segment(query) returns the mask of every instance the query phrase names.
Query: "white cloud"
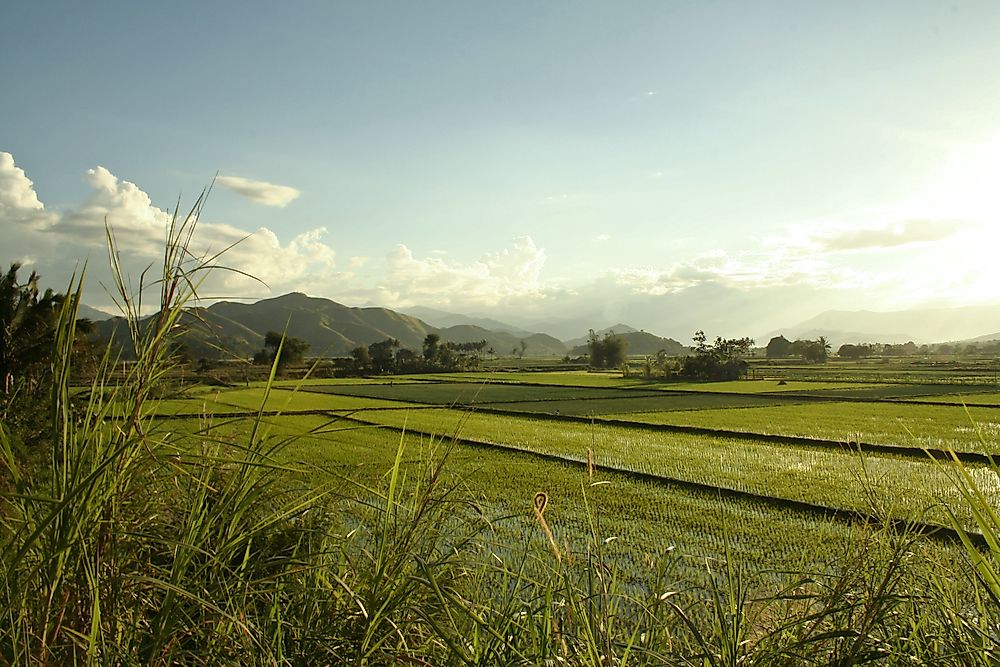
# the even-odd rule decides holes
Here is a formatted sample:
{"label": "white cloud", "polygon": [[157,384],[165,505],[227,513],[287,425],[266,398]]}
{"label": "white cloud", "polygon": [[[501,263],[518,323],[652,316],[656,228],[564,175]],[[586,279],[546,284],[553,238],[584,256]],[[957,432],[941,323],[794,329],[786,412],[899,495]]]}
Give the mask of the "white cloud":
{"label": "white cloud", "polygon": [[[836,301],[877,309],[895,294],[915,302],[971,291],[981,300],[993,294],[1000,266],[992,258],[1000,233],[937,210],[938,216],[921,218],[909,211],[892,210],[859,222],[816,222],[789,227],[785,233],[750,245],[733,235],[729,249],[692,254],[674,246],[693,247],[696,242],[678,238],[670,248],[673,258],[647,266],[620,265],[614,270],[592,269],[592,283],[579,282],[570,289],[545,277],[549,254],[529,236],[516,237],[505,247],[476,257],[434,250],[417,254],[401,243],[382,257],[356,254],[339,270],[327,230],[320,227],[283,240],[272,228],[245,229],[205,217],[193,241],[192,250],[199,255],[210,255],[231,247],[218,262],[265,281],[267,287],[236,272],[216,271],[200,289],[208,297],[255,297],[297,290],[355,305],[370,304],[398,307],[422,305],[489,314],[503,319],[573,317],[573,330],[623,321],[640,326],[671,322],[681,316],[674,305],[697,314],[674,324],[683,332],[699,319],[705,322],[767,317],[780,311],[824,309]],[[81,203],[50,210],[39,198],[31,181],[9,153],[0,153],[0,247],[7,251],[4,260],[37,258],[37,268],[48,285],[65,285],[78,260],[90,257],[88,284],[107,283],[104,221],[112,225],[126,261],[126,270],[134,276],[159,261],[170,213],[157,207],[140,187],[98,166],[85,173],[88,194]],[[92,306],[108,306],[100,294],[87,299]],[[593,243],[610,242],[610,234],[591,237]],[[739,310],[740,303],[755,305]]]}
{"label": "white cloud", "polygon": [[877,280],[868,274],[847,268],[834,266],[821,257],[802,255],[784,255],[780,253],[761,253],[733,256],[722,250],[715,250],[665,268],[649,267],[618,270],[611,273],[618,285],[629,287],[633,292],[656,295],[673,294],[703,285],[715,284],[744,290],[794,285],[841,289],[869,286]]}
{"label": "white cloud", "polygon": [[386,280],[378,286],[378,295],[391,305],[404,306],[419,304],[442,305],[471,304],[491,306],[517,298],[544,296],[541,275],[546,259],[545,249],[537,247],[531,236],[525,236],[514,239],[511,247],[484,256],[471,263],[450,262],[438,257],[417,258],[406,245],[398,244],[386,257]]}
{"label": "white cloud", "polygon": [[253,180],[237,176],[220,176],[216,178],[216,183],[224,187],[250,199],[255,202],[268,206],[284,207],[301,195],[300,191],[293,187],[279,185],[264,181]]}
{"label": "white cloud", "polygon": [[773,236],[765,240],[765,245],[793,253],[832,253],[887,250],[909,245],[936,242],[953,236],[970,228],[974,223],[962,220],[940,219],[905,219],[873,223],[857,224],[838,222],[821,222],[792,226],[781,237]]}
{"label": "white cloud", "polygon": [[12,154],[0,151],[0,220],[29,226],[36,229],[43,228],[53,222],[54,216],[45,210],[44,206],[37,196],[32,182],[21,168],[16,166]]}
{"label": "white cloud", "polygon": [[[90,276],[104,284],[110,284],[106,263],[105,222],[111,227],[121,251],[125,270],[135,278],[162,257],[164,239],[172,217],[170,213],[155,206],[148,195],[135,184],[118,178],[105,168],[99,166],[87,171],[83,177],[91,191],[82,204],[68,207],[58,214],[49,212],[38,198],[30,181],[8,153],[0,153],[0,243],[9,253],[39,256],[39,269],[46,280],[56,284],[66,282],[81,260],[90,260]],[[190,250],[197,257],[207,258],[229,248],[217,263],[238,271],[214,271],[202,286],[202,294],[229,296],[247,296],[286,292],[294,289],[319,291],[335,275],[335,252],[324,240],[326,228],[319,228],[305,232],[284,243],[267,227],[252,231],[226,224],[200,220]],[[108,298],[96,293],[90,298],[93,305],[106,305]]]}

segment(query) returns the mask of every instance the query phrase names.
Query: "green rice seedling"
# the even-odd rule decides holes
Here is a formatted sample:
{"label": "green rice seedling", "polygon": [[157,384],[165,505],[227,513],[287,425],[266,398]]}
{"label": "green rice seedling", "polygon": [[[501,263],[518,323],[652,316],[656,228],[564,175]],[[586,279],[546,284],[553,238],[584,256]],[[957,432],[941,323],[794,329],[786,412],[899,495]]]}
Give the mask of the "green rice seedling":
{"label": "green rice seedling", "polygon": [[[961,537],[965,554],[976,584],[971,598],[956,596],[945,577],[940,575],[934,579],[942,600],[941,612],[947,622],[949,632],[946,637],[950,646],[968,664],[996,664],[1000,659],[1000,514],[996,502],[984,488],[983,481],[956,457],[953,464],[955,486],[968,508],[973,520],[974,534],[956,511],[949,510],[950,521]],[[1000,466],[994,459],[991,469],[994,477],[1000,477]],[[980,536],[980,540],[973,541],[973,535]]]}

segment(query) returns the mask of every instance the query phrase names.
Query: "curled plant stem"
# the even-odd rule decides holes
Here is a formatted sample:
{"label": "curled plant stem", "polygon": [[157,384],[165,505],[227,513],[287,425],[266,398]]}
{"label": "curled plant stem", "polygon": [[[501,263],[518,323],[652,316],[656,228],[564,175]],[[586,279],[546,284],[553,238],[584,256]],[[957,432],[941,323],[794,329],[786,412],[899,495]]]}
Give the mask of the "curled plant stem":
{"label": "curled plant stem", "polygon": [[533,498],[533,505],[536,517],[546,536],[553,552],[560,564],[562,560],[562,554],[551,530],[544,516],[544,512],[548,502],[548,496],[544,491],[538,491]]}

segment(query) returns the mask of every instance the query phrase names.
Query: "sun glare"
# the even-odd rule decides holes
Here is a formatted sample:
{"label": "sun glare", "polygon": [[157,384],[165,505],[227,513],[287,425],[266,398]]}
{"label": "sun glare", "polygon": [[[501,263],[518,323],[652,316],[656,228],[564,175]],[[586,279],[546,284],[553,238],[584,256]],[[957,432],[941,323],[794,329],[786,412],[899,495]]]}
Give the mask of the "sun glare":
{"label": "sun glare", "polygon": [[930,204],[942,214],[988,223],[1000,222],[1000,134],[996,134],[989,140],[979,143],[962,146],[954,151],[932,188]]}

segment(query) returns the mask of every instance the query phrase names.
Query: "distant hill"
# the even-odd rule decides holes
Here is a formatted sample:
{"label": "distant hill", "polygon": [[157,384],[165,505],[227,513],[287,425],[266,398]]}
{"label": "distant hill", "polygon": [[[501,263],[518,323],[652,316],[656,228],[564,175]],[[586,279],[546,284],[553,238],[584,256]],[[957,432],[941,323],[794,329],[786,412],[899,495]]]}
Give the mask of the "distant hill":
{"label": "distant hill", "polygon": [[523,337],[533,335],[532,332],[505,322],[485,317],[474,317],[435,309],[427,307],[418,306],[406,309],[405,313],[421,320],[433,326],[445,329],[459,325],[470,325],[496,332],[504,332]]}
{"label": "distant hill", "polygon": [[777,330],[760,338],[764,345],[772,336],[783,335],[790,340],[798,338],[815,338],[820,335],[826,336],[834,346],[844,343],[871,342],[903,343],[911,340],[918,344],[939,342],[946,340],[963,340],[982,336],[1000,329],[1000,305],[947,308],[918,309],[888,312],[858,311],[828,311],[796,325]]}
{"label": "distant hill", "polygon": [[[623,323],[619,323],[594,332],[598,337],[602,337],[608,333],[623,334],[638,332],[635,328]],[[589,334],[566,341],[566,345],[571,348],[575,348],[581,345],[586,345],[589,339]]]}
{"label": "distant hill", "polygon": [[508,355],[515,349],[520,351],[520,344],[523,339],[526,345],[524,352],[525,356],[562,356],[566,354],[569,348],[561,341],[546,334],[528,334],[523,337],[500,331],[490,331],[477,326],[469,325],[457,325],[439,330],[442,341],[459,343],[472,342],[487,340],[487,349],[492,348],[497,355]]}
{"label": "distant hill", "polygon": [[[677,356],[689,353],[689,349],[674,339],[660,337],[644,331],[633,331],[625,333],[620,333],[616,330],[617,334],[624,338],[628,345],[627,354],[646,355],[652,355],[664,349],[669,356]],[[581,356],[589,353],[587,344],[583,343],[572,348],[570,352],[570,356]]]}
{"label": "distant hill", "polygon": [[96,322],[112,319],[114,316],[108,313],[86,305],[87,304],[80,304],[78,308],[78,318],[84,318]]}
{"label": "distant hill", "polygon": [[[212,358],[228,355],[248,357],[262,348],[265,334],[269,331],[284,331],[309,343],[309,356],[347,356],[354,348],[391,338],[399,340],[402,347],[420,351],[427,334],[436,333],[446,342],[471,342],[483,340],[499,354],[509,354],[513,348],[520,349],[520,340],[526,340],[525,356],[565,355],[567,348],[562,342],[544,334],[522,336],[492,331],[474,325],[461,325],[439,329],[417,318],[388,309],[374,307],[354,308],[326,299],[310,297],[300,293],[292,293],[252,303],[220,302],[206,308],[191,309],[184,314],[181,323],[188,331],[180,338],[194,358]],[[98,335],[106,339],[113,334],[117,340],[125,340],[127,336],[122,318],[114,318],[97,324]]]}
{"label": "distant hill", "polygon": [[[970,339],[963,340],[961,341],[957,341],[958,344],[962,344],[979,343],[992,341],[996,340],[1000,340],[1000,332],[994,332],[996,333],[987,334]],[[954,344],[956,342],[951,342]]]}
{"label": "distant hill", "polygon": [[288,334],[302,339],[310,344],[310,352],[317,355],[334,356],[349,354],[352,348],[395,337],[405,348],[420,349],[425,336],[436,330],[418,319],[388,309],[375,307],[363,308],[349,307],[327,299],[309,297],[300,293],[291,293],[282,296],[249,304],[226,302],[217,303],[204,310],[215,320],[239,324],[260,334],[261,338],[268,330],[283,331],[287,325]]}

